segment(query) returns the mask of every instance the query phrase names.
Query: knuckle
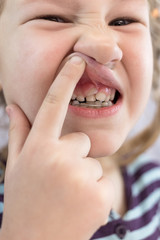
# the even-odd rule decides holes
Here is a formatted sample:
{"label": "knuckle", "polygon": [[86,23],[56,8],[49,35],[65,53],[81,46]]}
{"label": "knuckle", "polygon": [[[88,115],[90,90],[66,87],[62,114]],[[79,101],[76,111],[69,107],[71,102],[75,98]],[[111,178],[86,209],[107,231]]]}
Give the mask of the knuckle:
{"label": "knuckle", "polygon": [[16,128],[16,124],[15,123],[11,123],[9,127],[9,134],[11,134]]}
{"label": "knuckle", "polygon": [[46,97],[45,100],[47,103],[56,104],[60,101],[60,98],[56,95],[50,92],[49,92]]}
{"label": "knuckle", "polygon": [[15,126],[14,125],[10,125],[9,130],[9,134],[12,133],[15,128]]}
{"label": "knuckle", "polygon": [[97,175],[100,177],[97,179],[101,179],[103,175],[103,170],[102,166],[99,161],[93,158],[91,158],[92,165],[93,164],[94,164],[96,168],[97,172]]}
{"label": "knuckle", "polygon": [[78,132],[77,134],[79,138],[81,138],[82,141],[86,144],[92,145],[91,144],[91,143],[90,139],[87,134],[86,134],[82,132]]}
{"label": "knuckle", "polygon": [[92,163],[93,164],[94,163],[97,169],[99,169],[102,173],[103,175],[103,169],[101,164],[98,160],[94,158],[90,158],[90,160]]}
{"label": "knuckle", "polygon": [[[74,185],[77,192],[83,192],[81,191],[86,192],[88,192],[89,185],[87,184],[86,183],[87,179],[81,168],[81,166],[78,170],[77,168],[76,171],[72,171],[72,174],[70,174],[70,179],[71,181]],[[87,188],[87,191],[86,190]]]}

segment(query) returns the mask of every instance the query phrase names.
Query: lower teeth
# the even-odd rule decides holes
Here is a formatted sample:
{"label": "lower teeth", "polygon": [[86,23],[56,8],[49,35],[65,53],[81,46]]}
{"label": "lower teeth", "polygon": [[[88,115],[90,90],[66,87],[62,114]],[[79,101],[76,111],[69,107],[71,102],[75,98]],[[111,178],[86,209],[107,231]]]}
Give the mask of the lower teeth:
{"label": "lower teeth", "polygon": [[71,100],[70,104],[74,106],[82,107],[91,108],[100,108],[113,106],[113,103],[111,101],[107,102],[102,102],[98,101],[92,102],[80,102],[76,100]]}

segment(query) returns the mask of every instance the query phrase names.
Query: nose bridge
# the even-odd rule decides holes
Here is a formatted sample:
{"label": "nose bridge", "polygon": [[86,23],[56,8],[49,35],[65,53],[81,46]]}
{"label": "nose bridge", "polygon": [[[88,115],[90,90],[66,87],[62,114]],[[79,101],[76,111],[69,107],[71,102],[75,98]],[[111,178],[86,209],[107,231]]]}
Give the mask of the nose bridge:
{"label": "nose bridge", "polygon": [[119,46],[118,45],[116,37],[112,32],[106,25],[107,24],[101,25],[103,24],[98,24],[93,26],[88,27],[83,31],[82,32],[74,46],[74,51],[80,52],[89,56],[93,58],[98,62],[104,64],[111,62],[121,61],[122,57],[122,52]]}

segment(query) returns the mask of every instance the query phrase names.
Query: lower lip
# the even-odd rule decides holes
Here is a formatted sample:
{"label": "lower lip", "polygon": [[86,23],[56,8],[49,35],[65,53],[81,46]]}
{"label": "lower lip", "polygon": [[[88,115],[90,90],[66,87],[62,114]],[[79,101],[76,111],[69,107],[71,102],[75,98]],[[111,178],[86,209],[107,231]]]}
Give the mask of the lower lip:
{"label": "lower lip", "polygon": [[117,103],[110,107],[105,107],[97,109],[91,108],[79,107],[71,105],[69,105],[69,112],[70,112],[81,117],[88,118],[94,118],[92,119],[99,118],[104,118],[112,116],[117,114],[121,108],[122,104],[122,99],[120,98],[117,102]]}

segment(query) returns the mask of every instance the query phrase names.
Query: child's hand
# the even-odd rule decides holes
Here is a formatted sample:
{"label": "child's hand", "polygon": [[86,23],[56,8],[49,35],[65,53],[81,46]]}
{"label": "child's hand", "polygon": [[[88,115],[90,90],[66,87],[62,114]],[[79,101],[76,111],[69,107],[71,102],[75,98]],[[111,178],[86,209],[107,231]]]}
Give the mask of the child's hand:
{"label": "child's hand", "polygon": [[84,71],[85,65],[83,61],[79,64],[69,60],[65,65],[55,80],[50,89],[38,113],[31,130],[27,119],[21,110],[17,106],[13,105],[8,108],[10,119],[10,129],[9,152],[5,183],[5,198],[4,217],[2,227],[2,239],[11,240],[88,240],[99,227],[104,224],[108,217],[111,207],[113,198],[113,194],[112,186],[108,180],[104,178],[101,166],[97,160],[87,157],[90,150],[90,139],[83,133],[73,133],[60,137],[62,128],[72,94],[77,83]]}

